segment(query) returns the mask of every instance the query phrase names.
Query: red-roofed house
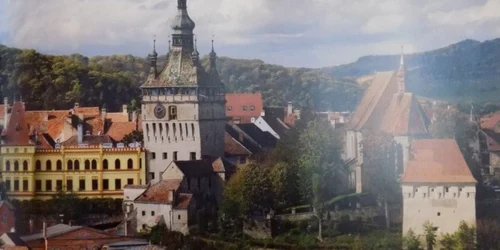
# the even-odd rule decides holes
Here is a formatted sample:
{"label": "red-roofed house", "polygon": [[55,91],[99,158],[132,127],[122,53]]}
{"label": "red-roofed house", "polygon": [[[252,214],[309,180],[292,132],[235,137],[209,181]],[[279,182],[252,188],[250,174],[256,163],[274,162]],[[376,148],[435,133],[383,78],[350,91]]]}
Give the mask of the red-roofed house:
{"label": "red-roofed house", "polygon": [[147,186],[139,186],[133,185],[125,187],[125,197],[124,202],[128,209],[129,214],[135,220],[136,230],[138,232],[154,226],[160,223],[165,223],[168,228],[177,231],[184,233],[188,233],[189,226],[197,223],[196,220],[198,212],[204,213],[205,216],[215,215],[214,209],[221,200],[223,182],[236,171],[234,165],[221,158],[204,157],[204,160],[180,161],[172,161],[161,174],[160,182]]}
{"label": "red-roofed house", "polygon": [[480,144],[481,160],[483,169],[485,173],[492,175],[496,174],[500,174],[500,112],[499,112],[480,118],[480,126],[482,133],[479,134]]}
{"label": "red-roofed house", "polygon": [[226,116],[232,119],[236,123],[251,123],[259,117],[264,115],[262,96],[263,95],[259,92],[255,93],[234,93],[226,94]]}
{"label": "red-roofed house", "polygon": [[411,229],[418,235],[424,233],[422,224],[427,221],[433,224],[437,229],[438,235],[456,232],[460,222],[464,221],[474,227],[476,222],[475,200],[476,188],[476,181],[472,175],[456,141],[451,139],[426,139],[422,140],[415,140],[411,145],[411,157],[406,165],[406,169],[401,181],[403,198],[403,235]]}

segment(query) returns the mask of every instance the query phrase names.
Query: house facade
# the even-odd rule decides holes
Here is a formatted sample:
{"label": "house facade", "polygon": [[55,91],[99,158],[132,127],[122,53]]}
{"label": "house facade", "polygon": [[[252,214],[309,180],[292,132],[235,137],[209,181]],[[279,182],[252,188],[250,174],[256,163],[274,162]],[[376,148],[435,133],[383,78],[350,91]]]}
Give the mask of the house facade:
{"label": "house facade", "polygon": [[113,120],[106,118],[105,113],[101,113],[98,108],[84,108],[77,106],[73,109],[68,111],[26,111],[23,103],[15,102],[10,109],[9,122],[2,133],[0,153],[0,158],[2,173],[1,178],[7,189],[9,198],[23,200],[36,198],[43,199],[49,199],[59,191],[72,192],[79,197],[95,198],[100,197],[119,198],[123,197],[123,187],[128,184],[144,184],[146,180],[145,156],[140,144],[126,145],[112,138],[107,132],[112,131],[121,139],[128,133],[137,129],[136,122],[129,120],[127,111],[114,116],[124,116],[122,123],[129,124],[130,129],[121,129],[113,130],[108,126],[113,124]]}
{"label": "house facade", "polygon": [[426,139],[413,141],[411,145],[411,157],[406,166],[406,170],[401,181],[403,200],[403,234],[406,234],[411,228],[417,235],[424,234],[423,224],[427,221],[433,224],[438,236],[448,233],[452,234],[456,232],[462,220],[472,226],[476,225],[476,211],[475,207],[476,181],[472,175],[455,140],[447,139]]}

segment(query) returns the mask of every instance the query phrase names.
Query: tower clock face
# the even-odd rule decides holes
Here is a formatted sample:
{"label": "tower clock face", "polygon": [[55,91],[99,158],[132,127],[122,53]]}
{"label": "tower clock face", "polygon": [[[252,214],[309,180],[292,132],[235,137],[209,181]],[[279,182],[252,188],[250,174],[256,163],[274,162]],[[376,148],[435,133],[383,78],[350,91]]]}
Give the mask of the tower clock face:
{"label": "tower clock face", "polygon": [[154,113],[157,118],[160,119],[164,118],[166,115],[166,109],[163,105],[159,104],[157,104],[154,109]]}

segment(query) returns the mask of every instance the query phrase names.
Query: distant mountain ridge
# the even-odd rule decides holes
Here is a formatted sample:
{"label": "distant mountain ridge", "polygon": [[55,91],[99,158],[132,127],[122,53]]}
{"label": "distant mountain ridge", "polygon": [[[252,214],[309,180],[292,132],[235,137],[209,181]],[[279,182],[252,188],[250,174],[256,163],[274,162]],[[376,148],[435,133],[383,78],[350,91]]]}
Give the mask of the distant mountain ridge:
{"label": "distant mountain ridge", "polygon": [[[408,73],[408,86],[409,90],[425,96],[442,99],[465,101],[486,101],[495,100],[500,91],[500,38],[483,42],[468,39],[442,48],[426,52],[405,55],[405,63]],[[321,68],[322,72],[330,76],[338,78],[351,78],[355,79],[372,74],[378,71],[385,71],[396,70],[399,66],[399,55],[381,55],[377,56],[365,56],[352,63],[333,67]]]}

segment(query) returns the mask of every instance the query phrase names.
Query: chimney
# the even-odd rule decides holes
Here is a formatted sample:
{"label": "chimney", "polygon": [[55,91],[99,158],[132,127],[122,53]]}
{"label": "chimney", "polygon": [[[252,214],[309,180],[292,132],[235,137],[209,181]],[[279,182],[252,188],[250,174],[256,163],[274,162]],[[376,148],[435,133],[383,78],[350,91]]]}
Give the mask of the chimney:
{"label": "chimney", "polygon": [[33,218],[30,218],[29,221],[29,232],[32,233],[34,232],[34,222]]}
{"label": "chimney", "polygon": [[137,111],[133,111],[132,114],[132,122],[138,122],[137,115]]}
{"label": "chimney", "polygon": [[172,203],[175,203],[175,190],[169,190],[169,197],[168,201]]}
{"label": "chimney", "polygon": [[44,239],[46,238],[47,234],[47,227],[45,219],[43,222],[42,234]]}
{"label": "chimney", "polygon": [[124,236],[127,237],[128,235],[128,213],[125,213],[125,216],[124,223],[125,221],[124,225],[125,223],[124,228]]}
{"label": "chimney", "polygon": [[7,97],[4,97],[4,121],[3,128],[6,129],[8,124],[9,116],[8,112],[9,108],[8,99]]}
{"label": "chimney", "polygon": [[122,104],[122,108],[123,114],[128,114],[128,106],[124,104],[123,106]]}
{"label": "chimney", "polygon": [[107,114],[107,110],[104,106],[101,110],[101,115],[103,120],[106,120]]}
{"label": "chimney", "polygon": [[244,138],[244,135],[242,131],[239,131],[239,138],[238,138],[240,142],[243,142]]}
{"label": "chimney", "polygon": [[79,104],[80,103],[76,102],[74,104],[74,109],[75,109],[79,108]]}
{"label": "chimney", "polygon": [[83,126],[82,124],[78,124],[77,129],[78,129],[77,133],[78,131],[78,144],[82,144],[83,142]]}
{"label": "chimney", "polygon": [[287,111],[287,116],[289,116],[293,114],[293,106],[292,102],[288,102]]}
{"label": "chimney", "polygon": [[15,233],[16,232],[15,227],[12,227],[10,230],[11,233]]}

